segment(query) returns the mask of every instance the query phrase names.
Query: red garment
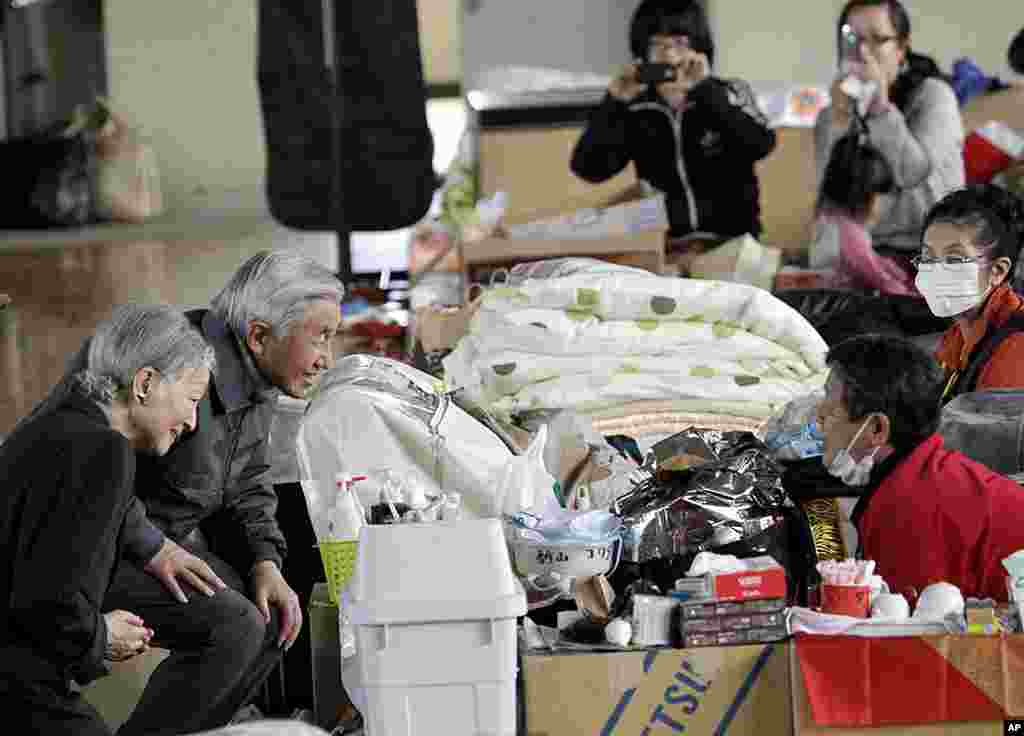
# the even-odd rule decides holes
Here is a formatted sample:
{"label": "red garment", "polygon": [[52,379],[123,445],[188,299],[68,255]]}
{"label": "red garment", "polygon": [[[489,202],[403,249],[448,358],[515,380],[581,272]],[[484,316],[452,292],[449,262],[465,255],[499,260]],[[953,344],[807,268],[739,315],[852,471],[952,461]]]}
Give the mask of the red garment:
{"label": "red garment", "polygon": [[830,272],[826,279],[827,285],[833,288],[846,288],[864,291],[878,291],[883,294],[920,296],[914,283],[914,275],[899,265],[895,260],[880,255],[874,250],[870,233],[863,224],[838,210],[830,209],[819,214],[817,224],[818,236],[823,246],[833,236],[838,242],[831,246],[836,248],[837,253],[823,255],[824,260],[829,261],[826,266]]}
{"label": "red garment", "polygon": [[878,572],[897,594],[914,587],[919,594],[930,583],[946,581],[959,587],[964,596],[988,597],[1007,602],[1006,572],[1000,561],[1024,547],[1024,488],[954,450],[944,449],[942,437],[936,434],[926,439],[883,479],[869,501],[858,526],[864,559],[876,560]]}
{"label": "red garment", "polygon": [[[969,329],[969,339],[965,339],[958,323],[951,326],[942,336],[935,355],[949,378],[956,371],[961,371],[966,367],[971,353],[990,330],[998,329],[1015,313],[1024,312],[1024,300],[1010,287],[1004,284],[996,288],[989,297],[981,314],[971,322]],[[975,389],[1024,388],[1024,333],[1018,333],[1008,337],[1002,341],[979,372]]]}

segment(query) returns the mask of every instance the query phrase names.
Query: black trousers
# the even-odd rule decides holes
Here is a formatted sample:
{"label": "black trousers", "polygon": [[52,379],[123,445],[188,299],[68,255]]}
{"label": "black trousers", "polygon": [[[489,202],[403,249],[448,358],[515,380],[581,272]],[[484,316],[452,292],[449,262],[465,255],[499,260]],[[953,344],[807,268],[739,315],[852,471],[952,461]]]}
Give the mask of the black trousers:
{"label": "black trousers", "polygon": [[112,736],[112,733],[96,711],[81,695],[67,690],[66,685],[16,681],[0,678],[0,712],[12,724],[15,732],[29,734],[45,734],[49,736]]}
{"label": "black trousers", "polygon": [[320,554],[316,546],[316,538],[300,483],[278,483],[274,487],[278,499],[277,522],[288,544],[288,554],[284,562],[284,577],[300,599],[304,618],[303,627],[295,643],[284,657],[287,704],[289,709],[314,707],[310,629],[307,621],[309,600],[315,583],[326,581]]}
{"label": "black trousers", "polygon": [[153,645],[168,649],[172,653],[155,670],[133,714],[118,732],[120,736],[187,734],[225,725],[238,709],[253,697],[282,656],[276,642],[279,629],[277,613],[272,606],[269,625],[247,594],[247,585],[239,572],[204,547],[186,543],[182,545],[206,561],[229,587],[209,597],[183,584],[189,603],[183,604],[174,599],[161,582],[132,563],[121,561],[102,607],[106,611],[121,609],[139,615],[154,632]]}

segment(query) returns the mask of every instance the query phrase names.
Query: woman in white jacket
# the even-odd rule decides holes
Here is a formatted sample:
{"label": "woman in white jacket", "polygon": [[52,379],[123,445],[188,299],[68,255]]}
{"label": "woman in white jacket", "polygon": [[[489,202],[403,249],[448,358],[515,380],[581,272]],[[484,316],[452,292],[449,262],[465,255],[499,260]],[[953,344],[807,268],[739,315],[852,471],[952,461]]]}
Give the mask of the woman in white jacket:
{"label": "woman in white jacket", "polygon": [[946,193],[963,186],[965,180],[962,154],[964,131],[955,92],[943,78],[934,60],[911,51],[909,17],[900,0],[849,0],[838,19],[840,73],[831,88],[831,106],[820,112],[815,125],[816,157],[819,183],[834,142],[849,131],[856,115],[864,120],[872,144],[879,150],[892,168],[896,191],[884,199],[879,220],[872,228],[873,241],[878,246],[912,255],[920,248],[921,228],[927,211]]}

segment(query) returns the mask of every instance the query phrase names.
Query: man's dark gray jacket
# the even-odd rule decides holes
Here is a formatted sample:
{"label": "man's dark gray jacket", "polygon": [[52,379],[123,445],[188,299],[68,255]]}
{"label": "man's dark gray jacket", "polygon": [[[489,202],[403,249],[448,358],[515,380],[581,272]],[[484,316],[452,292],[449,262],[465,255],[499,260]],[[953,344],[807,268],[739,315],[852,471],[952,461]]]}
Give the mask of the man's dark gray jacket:
{"label": "man's dark gray jacket", "polygon": [[232,551],[228,561],[242,568],[243,575],[258,561],[271,560],[281,566],[287,547],[276,520],[277,499],[273,488],[264,481],[268,468],[268,440],[277,392],[257,372],[249,359],[243,356],[242,344],[221,320],[207,310],[194,310],[187,315],[214,348],[217,364],[208,391],[197,408],[198,423],[195,431],[179,439],[165,457],[139,455],[135,499],[128,510],[124,534],[127,555],[142,563],[151,559],[163,542],[164,535],[179,543],[200,527],[219,554],[225,549]]}

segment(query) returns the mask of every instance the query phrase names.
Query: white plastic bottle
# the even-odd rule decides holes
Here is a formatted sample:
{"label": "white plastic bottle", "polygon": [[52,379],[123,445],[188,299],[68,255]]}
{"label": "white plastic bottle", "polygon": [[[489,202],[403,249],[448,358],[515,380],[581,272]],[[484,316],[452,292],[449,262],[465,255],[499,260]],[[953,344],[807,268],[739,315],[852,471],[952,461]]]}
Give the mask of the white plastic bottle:
{"label": "white plastic bottle", "polygon": [[441,509],[441,520],[448,522],[461,520],[462,516],[461,495],[459,492],[445,492],[445,499]]}
{"label": "white plastic bottle", "polygon": [[328,514],[328,536],[333,539],[345,541],[358,539],[360,530],[365,524],[365,515],[357,495],[352,488],[357,481],[365,480],[366,476],[339,473],[335,477],[336,494],[334,504]]}

